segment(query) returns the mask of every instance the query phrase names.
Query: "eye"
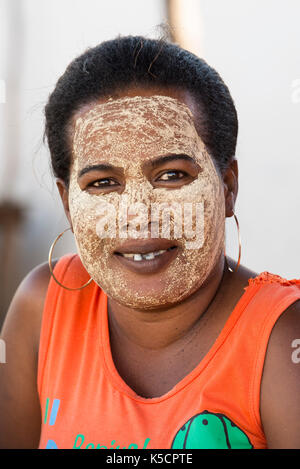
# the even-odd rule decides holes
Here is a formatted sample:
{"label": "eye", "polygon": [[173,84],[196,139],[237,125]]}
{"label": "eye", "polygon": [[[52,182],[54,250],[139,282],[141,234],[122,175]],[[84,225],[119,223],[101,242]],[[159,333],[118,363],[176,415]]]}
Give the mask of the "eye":
{"label": "eye", "polygon": [[[179,180],[189,175],[186,172],[177,170],[169,170],[169,171],[162,173],[162,175],[155,181],[166,181]],[[178,177],[179,174],[183,175],[180,177]]]}
{"label": "eye", "polygon": [[87,187],[88,188],[100,188],[111,187],[119,185],[116,181],[111,178],[102,178],[104,179],[99,179],[88,184]]}

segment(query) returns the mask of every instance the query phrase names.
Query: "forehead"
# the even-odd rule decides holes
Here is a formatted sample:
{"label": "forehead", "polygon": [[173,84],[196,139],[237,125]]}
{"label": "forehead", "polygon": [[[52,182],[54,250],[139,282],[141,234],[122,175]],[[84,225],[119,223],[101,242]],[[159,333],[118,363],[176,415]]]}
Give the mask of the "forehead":
{"label": "forehead", "polygon": [[155,96],[142,96],[124,97],[117,99],[111,98],[104,102],[94,104],[79,114],[75,121],[73,139],[73,150],[74,156],[81,160],[94,159],[101,154],[102,158],[128,157],[129,153],[131,158],[135,156],[146,158],[159,154],[184,152],[192,154],[199,152],[199,145],[204,145],[197,133],[194,123],[194,116],[189,107],[183,102],[173,97],[161,95]]}

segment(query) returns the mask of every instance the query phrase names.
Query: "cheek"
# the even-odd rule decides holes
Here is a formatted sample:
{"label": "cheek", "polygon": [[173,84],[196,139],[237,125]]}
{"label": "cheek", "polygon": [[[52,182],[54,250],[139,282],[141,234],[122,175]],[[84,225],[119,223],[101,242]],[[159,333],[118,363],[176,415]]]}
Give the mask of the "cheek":
{"label": "cheek", "polygon": [[105,239],[102,239],[97,232],[97,227],[105,222],[105,218],[109,219],[103,209],[107,201],[99,196],[93,196],[81,190],[76,182],[72,182],[70,185],[69,196],[69,202],[70,212],[74,233],[76,243],[79,253],[85,258],[92,259],[99,256],[100,251],[103,252],[103,247]]}
{"label": "cheek", "polygon": [[78,251],[83,259],[89,262],[94,258],[98,257],[99,253],[99,249],[101,249],[101,241],[97,235],[96,231],[97,221],[93,208],[93,206],[85,205],[82,211],[78,209],[72,218],[74,234]]}
{"label": "cheek", "polygon": [[217,175],[213,173],[203,175],[189,185],[182,186],[180,189],[169,191],[165,189],[156,189],[155,194],[155,203],[160,204],[168,203],[174,208],[173,212],[172,223],[180,225],[182,223],[183,240],[189,238],[188,234],[189,230],[193,232],[201,230],[204,234],[204,239],[207,240],[216,236],[220,230],[222,233],[225,217],[225,204],[223,187]]}

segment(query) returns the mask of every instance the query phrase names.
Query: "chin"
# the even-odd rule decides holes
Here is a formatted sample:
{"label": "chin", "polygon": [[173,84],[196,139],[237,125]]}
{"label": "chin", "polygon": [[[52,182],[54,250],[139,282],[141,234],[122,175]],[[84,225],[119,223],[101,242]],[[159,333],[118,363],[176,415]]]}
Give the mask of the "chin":
{"label": "chin", "polygon": [[192,289],[182,287],[182,291],[176,290],[175,288],[168,294],[166,294],[166,289],[164,288],[149,289],[145,289],[145,284],[139,289],[127,287],[126,292],[122,291],[117,292],[107,289],[106,293],[108,297],[122,305],[129,308],[149,311],[153,312],[168,309],[186,300],[196,291],[202,286],[198,283],[197,285],[194,285]]}

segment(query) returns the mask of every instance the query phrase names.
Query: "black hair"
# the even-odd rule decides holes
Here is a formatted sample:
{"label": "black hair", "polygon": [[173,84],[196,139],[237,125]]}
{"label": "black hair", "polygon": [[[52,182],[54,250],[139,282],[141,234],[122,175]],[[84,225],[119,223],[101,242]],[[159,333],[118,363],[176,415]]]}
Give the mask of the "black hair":
{"label": "black hair", "polygon": [[189,91],[197,104],[199,118],[196,127],[198,132],[219,169],[223,171],[234,157],[235,153],[238,128],[237,113],[229,90],[217,72],[202,59],[174,44],[164,40],[150,39],[139,36],[126,36],[103,42],[97,46],[89,49],[71,62],[64,73],[59,79],[45,107],[45,133],[50,151],[53,172],[56,177],[62,178],[68,186],[71,157],[70,143],[68,137],[68,126],[73,115],[83,105],[95,101],[101,97],[108,97],[131,86],[155,87],[172,87]]}

